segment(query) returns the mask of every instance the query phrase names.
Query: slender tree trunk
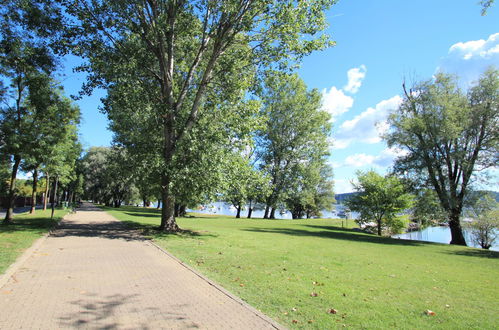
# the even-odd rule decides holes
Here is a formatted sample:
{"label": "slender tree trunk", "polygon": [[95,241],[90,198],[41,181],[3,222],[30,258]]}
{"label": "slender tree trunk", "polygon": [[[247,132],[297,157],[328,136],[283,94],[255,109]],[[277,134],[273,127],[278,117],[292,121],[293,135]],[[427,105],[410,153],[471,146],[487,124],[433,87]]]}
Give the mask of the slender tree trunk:
{"label": "slender tree trunk", "polygon": [[14,163],[12,168],[10,184],[9,185],[8,203],[8,207],[6,215],[3,221],[4,224],[7,224],[12,223],[13,218],[13,214],[15,203],[15,185],[17,174],[18,169],[21,161],[21,157],[15,154],[14,159]]}
{"label": "slender tree trunk", "polygon": [[48,172],[46,173],[45,174],[45,195],[43,198],[43,210],[45,211],[47,208],[47,201],[49,200],[50,186],[50,176]]}
{"label": "slender tree trunk", "polygon": [[253,209],[252,205],[252,201],[250,200],[249,206],[248,209],[248,213],[247,217],[248,219],[251,218]]}
{"label": "slender tree trunk", "polygon": [[146,198],[143,198],[143,206],[144,208],[147,207],[147,202]]}
{"label": "slender tree trunk", "polygon": [[276,209],[274,208],[272,208],[269,216],[270,219],[275,219],[275,213]]}
{"label": "slender tree trunk", "polygon": [[449,218],[449,226],[451,233],[451,239],[450,244],[461,245],[467,246],[467,244],[465,238],[463,234],[462,228],[460,224],[460,213],[462,213],[458,210],[451,210],[451,212]]}
{"label": "slender tree trunk", "polygon": [[157,203],[157,209],[160,209],[161,207],[161,197],[159,197]]}
{"label": "slender tree trunk", "polygon": [[236,207],[237,212],[236,214],[236,218],[240,218],[241,210],[241,204],[238,204]]}
{"label": "slender tree trunk", "polygon": [[270,208],[271,207],[267,204],[265,208],[264,215],[263,219],[264,217],[264,219],[268,219],[269,212]]}
{"label": "slender tree trunk", "polygon": [[55,205],[57,201],[57,195],[58,181],[58,177],[56,176],[54,184],[54,191],[52,195],[51,212],[51,218],[52,220],[54,215],[55,209]]}
{"label": "slender tree trunk", "polygon": [[173,197],[170,191],[170,178],[166,174],[162,176],[162,211],[161,224],[159,229],[166,232],[177,232],[180,230],[176,222],[174,214],[175,206],[174,195]]}
{"label": "slender tree trunk", "polygon": [[31,205],[30,214],[31,214],[35,213],[36,205],[36,196],[38,180],[38,171],[36,167],[33,172],[33,183],[32,188]]}
{"label": "slender tree trunk", "polygon": [[46,174],[46,184],[44,196],[43,205],[43,210],[45,211],[47,208],[47,203],[49,196],[49,195],[50,177],[48,171]]}
{"label": "slender tree trunk", "polygon": [[378,236],[382,236],[382,230],[381,219],[378,219],[377,222],[377,234]]}

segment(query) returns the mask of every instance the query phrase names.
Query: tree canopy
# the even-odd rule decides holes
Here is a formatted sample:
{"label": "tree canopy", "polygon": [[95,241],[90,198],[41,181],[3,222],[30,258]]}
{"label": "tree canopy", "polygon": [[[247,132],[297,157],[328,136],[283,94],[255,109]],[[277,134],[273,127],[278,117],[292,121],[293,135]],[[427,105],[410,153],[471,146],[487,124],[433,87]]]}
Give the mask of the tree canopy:
{"label": "tree canopy", "polygon": [[399,147],[408,153],[396,160],[395,169],[398,173],[418,182],[420,186],[431,187],[436,192],[442,208],[446,211],[452,235],[451,244],[466,245],[460,222],[460,217],[463,210],[463,203],[469,190],[476,172],[495,166],[499,159],[499,107],[499,71],[495,68],[491,68],[484,73],[476,84],[470,88],[466,94],[460,90],[456,77],[441,73],[436,75],[434,79],[417,83],[410,89],[404,88],[405,95],[402,104],[389,118],[391,129],[386,136],[389,145]]}

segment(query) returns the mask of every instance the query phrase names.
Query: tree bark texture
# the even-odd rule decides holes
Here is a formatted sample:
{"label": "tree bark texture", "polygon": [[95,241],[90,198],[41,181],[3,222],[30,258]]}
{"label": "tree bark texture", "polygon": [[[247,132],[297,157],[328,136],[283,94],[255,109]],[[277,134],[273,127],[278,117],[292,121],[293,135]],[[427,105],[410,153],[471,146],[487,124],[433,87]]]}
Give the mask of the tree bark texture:
{"label": "tree bark texture", "polygon": [[467,244],[465,238],[463,234],[462,228],[460,224],[460,212],[453,210],[452,209],[449,219],[449,226],[451,233],[451,240],[449,244],[462,245],[467,246]]}
{"label": "tree bark texture", "polygon": [[35,213],[36,205],[36,195],[38,180],[38,171],[36,168],[33,172],[33,183],[32,188],[31,205],[30,214],[31,214]]}
{"label": "tree bark texture", "polygon": [[44,197],[43,204],[43,210],[45,211],[47,208],[47,202],[49,198],[49,194],[50,178],[49,173],[46,173],[46,184]]}
{"label": "tree bark texture", "polygon": [[4,217],[3,223],[6,224],[12,223],[13,218],[13,214],[15,203],[15,185],[17,174],[18,169],[21,161],[21,157],[16,155],[15,157],[14,155],[14,163],[12,168],[11,179],[9,186],[8,203],[8,207],[5,218]]}
{"label": "tree bark texture", "polygon": [[174,214],[175,208],[175,200],[173,196],[170,191],[170,178],[166,174],[162,176],[162,208],[160,230],[167,232],[177,232],[181,229],[177,225]]}

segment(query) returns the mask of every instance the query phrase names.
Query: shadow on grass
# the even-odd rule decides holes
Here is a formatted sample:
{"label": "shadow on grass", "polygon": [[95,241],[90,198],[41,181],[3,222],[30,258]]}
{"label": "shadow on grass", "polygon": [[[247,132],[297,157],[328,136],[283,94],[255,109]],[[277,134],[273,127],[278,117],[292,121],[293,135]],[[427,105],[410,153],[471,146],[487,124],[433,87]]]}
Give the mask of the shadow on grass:
{"label": "shadow on grass", "polygon": [[445,254],[457,255],[462,256],[479,257],[484,258],[499,259],[499,252],[495,251],[487,250],[483,249],[481,250],[477,249],[473,249],[469,248],[471,249],[466,249],[455,251],[446,251]]}
{"label": "shadow on grass", "polygon": [[195,231],[187,229],[182,229],[178,232],[172,233],[160,231],[157,225],[150,224],[146,224],[129,220],[123,220],[122,222],[130,229],[140,231],[141,235],[142,235],[148,238],[152,238],[157,239],[157,238],[176,237],[196,237],[200,238],[207,237],[218,237],[218,235],[212,233]]}
{"label": "shadow on grass", "polygon": [[161,214],[159,213],[146,213],[128,212],[123,212],[124,214],[136,217],[143,217],[160,218],[161,216]]}
{"label": "shadow on grass", "polygon": [[50,217],[34,217],[32,218],[28,216],[18,219],[14,218],[14,222],[9,224],[0,224],[0,233],[14,232],[21,231],[37,231],[44,232],[52,228],[57,222],[59,218],[54,218],[54,220],[51,220]]}
{"label": "shadow on grass", "polygon": [[359,232],[353,229],[346,229],[341,227],[305,225],[307,227],[318,229],[324,229],[326,230],[315,231],[302,229],[280,228],[253,228],[241,229],[247,231],[263,233],[274,233],[295,236],[309,236],[342,240],[346,240],[358,242],[365,242],[378,244],[391,245],[420,246],[426,243],[418,241],[414,241],[394,239],[387,237],[381,237],[370,234]]}

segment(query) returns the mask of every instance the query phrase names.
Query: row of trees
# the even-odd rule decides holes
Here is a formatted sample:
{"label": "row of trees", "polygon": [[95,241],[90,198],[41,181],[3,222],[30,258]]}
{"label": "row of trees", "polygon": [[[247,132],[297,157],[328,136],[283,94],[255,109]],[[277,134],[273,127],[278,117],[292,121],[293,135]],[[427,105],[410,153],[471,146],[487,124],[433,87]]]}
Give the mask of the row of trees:
{"label": "row of trees", "polygon": [[[76,184],[75,163],[81,151],[77,135],[77,127],[80,116],[79,109],[63,94],[62,89],[54,79],[54,74],[57,69],[57,58],[46,43],[46,31],[37,29],[39,21],[43,16],[37,7],[32,7],[28,4],[7,2],[0,10],[2,24],[0,26],[0,100],[2,105],[0,109],[0,156],[3,177],[8,170],[8,178],[2,179],[7,199],[7,211],[4,223],[11,223],[16,192],[16,180],[19,170],[33,173],[32,201],[36,201],[40,173],[44,174],[46,182],[53,182],[54,188],[53,196],[57,196],[57,185],[63,185],[67,190],[72,184],[74,192]],[[50,184],[45,184],[45,198],[48,194]],[[21,7],[25,6],[26,11],[19,11],[17,4]],[[46,197],[44,207],[46,208]]]}
{"label": "row of trees", "polygon": [[[274,73],[265,78],[264,98],[247,102],[239,108],[226,107],[225,119],[203,118],[203,130],[193,130],[191,143],[185,146],[176,171],[172,172],[178,183],[174,188],[176,200],[173,213],[180,214],[188,207],[192,208],[216,200],[223,200],[234,205],[239,218],[244,205],[248,205],[248,218],[256,205],[266,207],[265,218],[274,218],[276,210],[290,210],[294,218],[318,216],[322,210],[331,208],[334,198],[332,187],[332,171],[327,162],[329,151],[330,115],[321,109],[321,97],[317,90],[308,90],[302,80],[296,75]],[[161,199],[161,188],[157,181],[161,170],[161,163],[148,131],[135,134],[129,125],[136,125],[139,120],[148,120],[142,116],[122,116],[121,99],[110,95],[106,101],[106,111],[113,119],[111,123],[117,144],[114,148],[92,148],[83,159],[82,166],[85,177],[85,190],[88,198],[119,206],[123,201],[142,200],[145,206],[152,199]]]}

